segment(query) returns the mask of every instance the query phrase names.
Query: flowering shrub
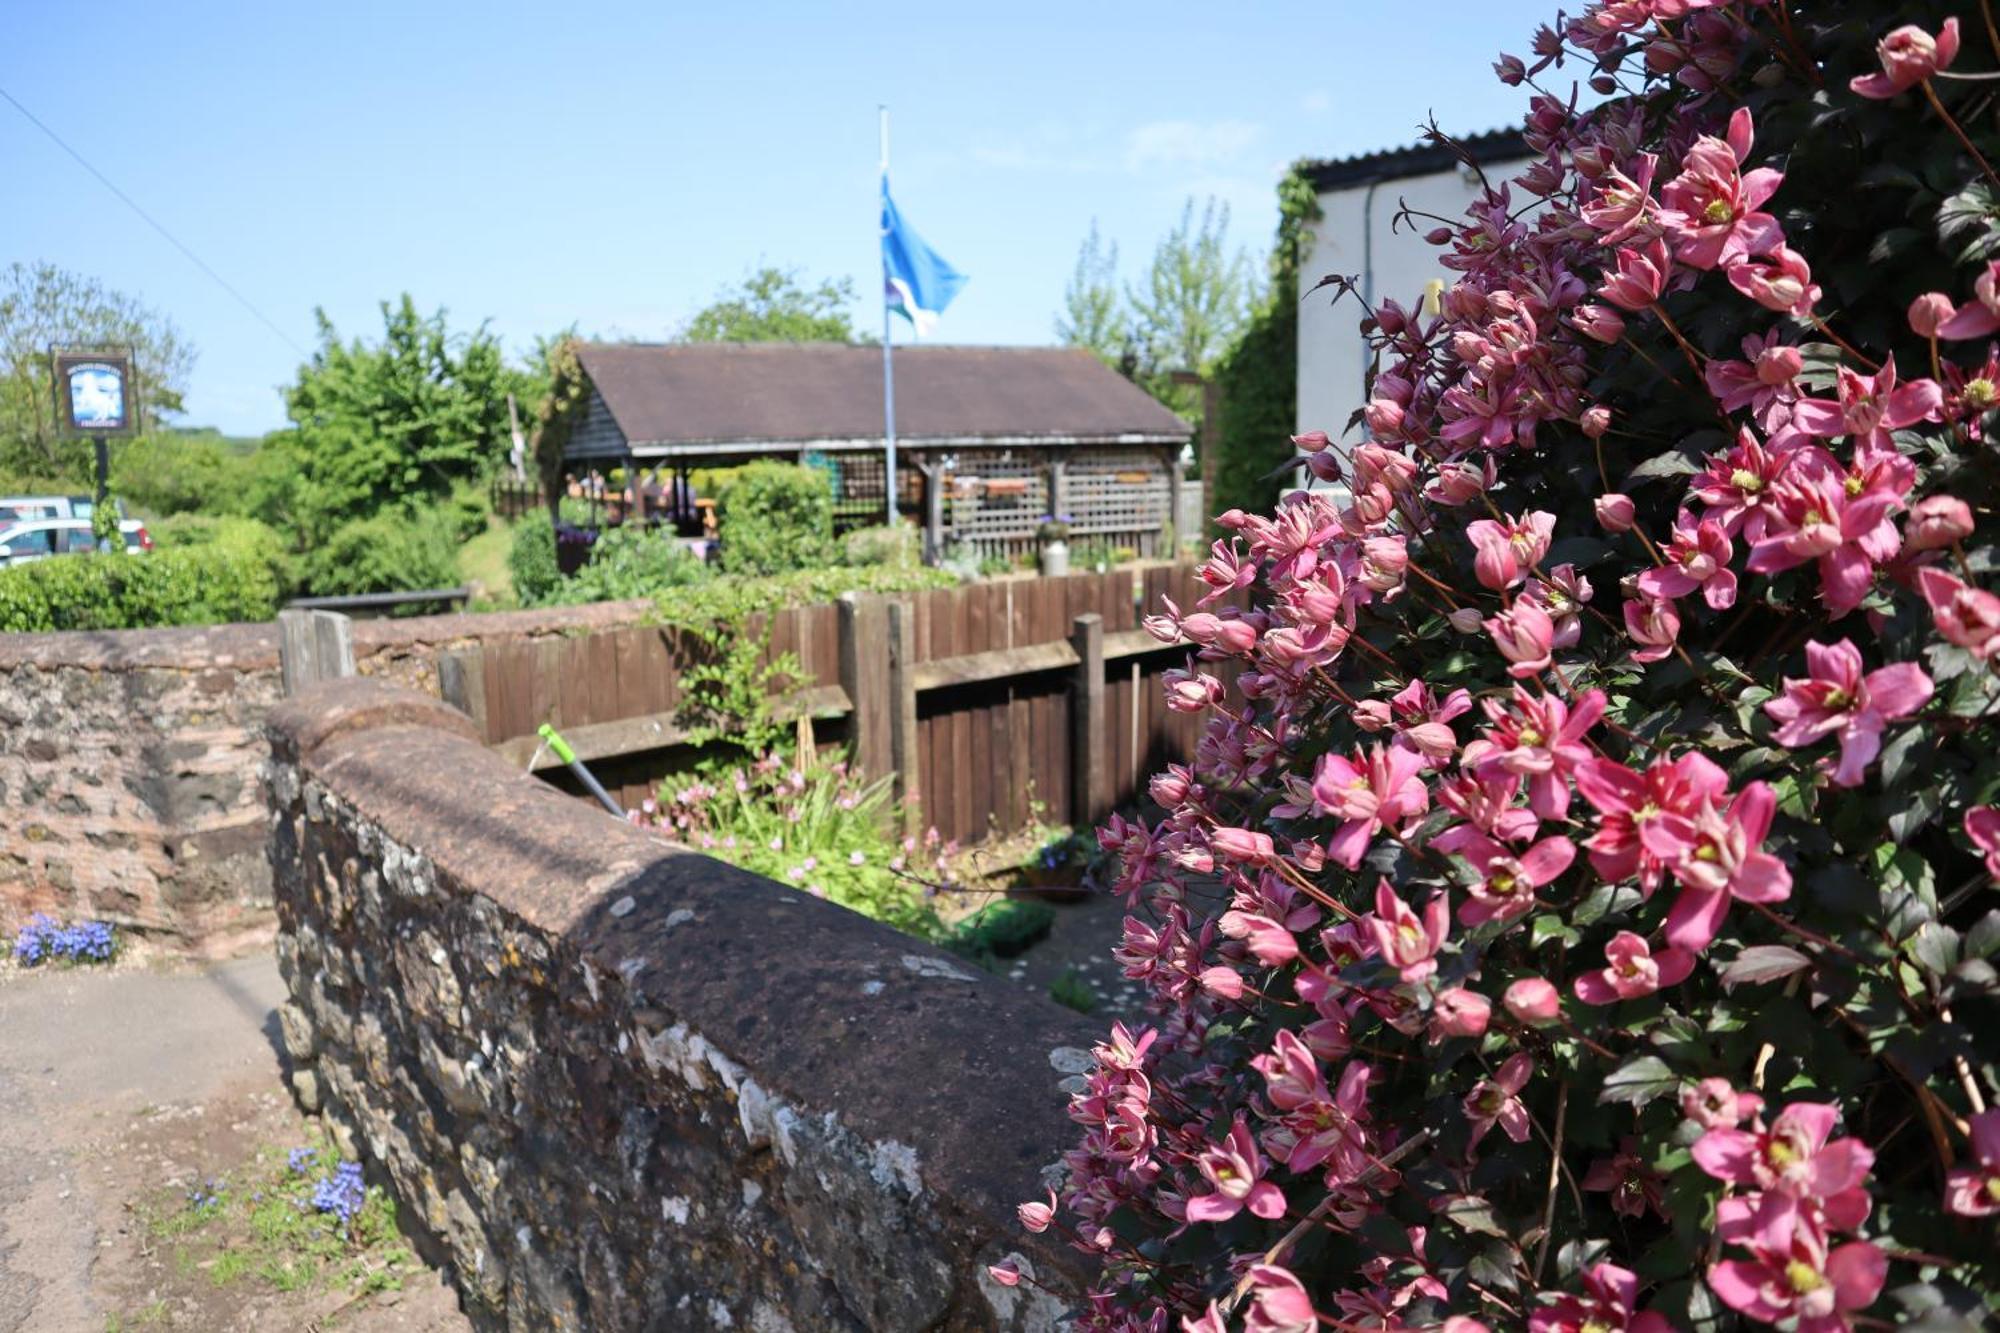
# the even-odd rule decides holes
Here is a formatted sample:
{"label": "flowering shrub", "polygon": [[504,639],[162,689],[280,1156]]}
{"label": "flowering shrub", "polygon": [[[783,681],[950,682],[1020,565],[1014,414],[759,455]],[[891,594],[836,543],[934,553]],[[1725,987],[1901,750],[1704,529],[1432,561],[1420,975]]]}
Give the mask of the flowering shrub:
{"label": "flowering shrub", "polygon": [[109,923],[95,921],[64,925],[46,914],[37,913],[18,933],[13,948],[13,957],[20,966],[30,967],[51,961],[64,961],[72,963],[109,961],[113,954],[115,945],[113,928]]}
{"label": "flowering shrub", "polygon": [[631,815],[636,823],[659,828],[689,846],[925,938],[941,938],[942,927],[929,901],[938,888],[954,882],[948,862],[957,849],[930,829],[923,838],[897,837],[887,831],[888,782],[862,783],[845,762],[793,761],[774,751],[747,765],[711,768],[696,777],[671,780]]}
{"label": "flowering shrub", "polygon": [[[1167,682],[1168,705],[1210,719],[1194,763],[1156,776],[1157,826],[1112,819],[1099,833],[1132,910],[1117,957],[1151,992],[1154,1022],[1112,1031],[1069,1109],[1081,1129],[1062,1192],[1021,1206],[1028,1230],[1056,1230],[1104,1264],[1079,1326],[1096,1330],[1521,1329],[1558,1333],[1775,1326],[1815,1333],[1900,1321],[1973,1328],[2000,1311],[1999,913],[2000,607],[1990,529],[2000,478],[1991,435],[2000,375],[2000,177],[1993,172],[1995,16],[1854,0],[1603,0],[1535,35],[1532,59],[1503,57],[1502,79],[1536,88],[1526,130],[1536,160],[1430,234],[1455,280],[1414,308],[1384,301],[1362,325],[1380,353],[1357,447],[1299,437],[1321,489],[1287,495],[1270,515],[1222,514],[1202,608],[1167,607],[1147,628],[1197,651]],[[1580,63],[1603,102],[1587,111],[1548,80]]]}

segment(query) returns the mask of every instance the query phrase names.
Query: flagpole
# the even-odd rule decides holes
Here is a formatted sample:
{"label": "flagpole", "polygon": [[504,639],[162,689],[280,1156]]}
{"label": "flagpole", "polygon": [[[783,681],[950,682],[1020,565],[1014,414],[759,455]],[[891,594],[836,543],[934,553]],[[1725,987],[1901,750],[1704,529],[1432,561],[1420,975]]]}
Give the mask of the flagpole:
{"label": "flagpole", "polygon": [[[898,521],[897,463],[892,346],[892,313],[888,299],[889,281],[886,247],[882,252],[883,366],[885,436],[886,522],[893,530]],[[886,105],[879,105],[881,185],[884,201],[887,197],[889,157],[889,118]],[[878,231],[881,224],[878,208]]]}

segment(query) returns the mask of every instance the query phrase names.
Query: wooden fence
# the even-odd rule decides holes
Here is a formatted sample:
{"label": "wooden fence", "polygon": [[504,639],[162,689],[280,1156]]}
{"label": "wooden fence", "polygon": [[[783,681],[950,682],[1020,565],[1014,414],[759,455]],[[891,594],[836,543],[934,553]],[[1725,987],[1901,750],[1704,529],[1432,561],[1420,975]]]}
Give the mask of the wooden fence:
{"label": "wooden fence", "polygon": [[[765,656],[795,653],[805,676],[794,700],[814,717],[818,740],[850,742],[863,773],[893,776],[913,829],[921,821],[962,842],[1017,831],[1039,820],[1092,822],[1139,791],[1153,771],[1192,752],[1200,722],[1165,709],[1158,675],[1185,662],[1189,648],[1163,646],[1138,627],[1141,616],[1169,596],[1188,609],[1205,590],[1183,564],[1050,579],[1006,580],[910,594],[898,600],[860,598],[779,613],[744,630],[770,637]],[[567,777],[535,737],[540,724],[551,722],[628,808],[651,793],[661,777],[689,763],[682,723],[681,670],[708,650],[682,631],[639,626],[563,638],[499,640],[446,656],[440,664],[443,691],[505,756],[559,780]]]}

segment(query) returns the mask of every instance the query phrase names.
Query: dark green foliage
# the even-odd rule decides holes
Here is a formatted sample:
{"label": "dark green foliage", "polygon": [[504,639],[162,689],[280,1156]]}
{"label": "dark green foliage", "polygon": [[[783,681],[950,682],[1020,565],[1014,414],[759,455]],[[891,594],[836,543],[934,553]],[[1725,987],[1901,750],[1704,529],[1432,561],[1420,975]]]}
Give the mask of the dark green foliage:
{"label": "dark green foliage", "polygon": [[450,333],[443,312],[421,317],[407,293],[397,304],[382,303],[384,333],[380,343],[343,342],[321,312],[319,350],[285,394],[294,430],[271,440],[294,459],[298,478],[290,515],[307,545],[325,540],[337,527],[392,505],[445,499],[461,483],[483,479],[506,453],[510,439],[506,395],[537,399],[540,382],[507,364],[497,338],[482,327],[467,334]]}
{"label": "dark green foliage", "polygon": [[57,556],[0,571],[0,632],[36,632],[58,630],[98,630],[268,620],[276,614],[283,589],[282,555],[274,546],[262,549],[247,542],[220,542],[138,555],[119,553]]}
{"label": "dark green foliage", "polygon": [[554,526],[546,510],[537,509],[517,522],[512,533],[507,563],[514,591],[524,606],[535,606],[546,604],[553,599],[563,580],[557,562]]}
{"label": "dark green foliage", "polygon": [[747,275],[738,289],[722,291],[713,303],[696,314],[679,336],[681,341],[696,343],[733,342],[813,342],[866,343],[874,340],[855,328],[849,312],[857,297],[850,279],[824,280],[809,288],[797,271],[767,266]]}
{"label": "dark green foliage", "polygon": [[1306,176],[1295,166],[1279,186],[1280,218],[1271,258],[1269,287],[1240,336],[1223,355],[1215,371],[1221,397],[1215,460],[1214,513],[1236,508],[1261,514],[1284,486],[1285,478],[1270,475],[1295,453],[1289,439],[1294,429],[1301,243],[1305,224],[1319,216],[1318,201]]}
{"label": "dark green foliage", "polygon": [[723,537],[722,564],[729,573],[767,575],[833,563],[832,489],[828,473],[818,469],[773,462],[757,462],[740,470],[718,496],[718,521]]}
{"label": "dark green foliage", "polygon": [[325,541],[307,553],[304,563],[307,587],[316,595],[343,595],[452,587],[458,584],[455,535],[450,514],[442,509],[420,510],[391,509],[342,525]]}
{"label": "dark green foliage", "polygon": [[[651,597],[705,581],[714,576],[709,566],[670,535],[639,526],[625,526],[606,530],[592,548],[590,561],[568,580],[560,580],[543,598],[549,603],[574,604]],[[551,532],[548,547],[553,561],[553,536]]]}
{"label": "dark green foliage", "polygon": [[1048,935],[1053,926],[1055,913],[1047,903],[1030,900],[1004,899],[980,909],[957,924],[945,945],[952,951],[972,960],[1015,957]]}

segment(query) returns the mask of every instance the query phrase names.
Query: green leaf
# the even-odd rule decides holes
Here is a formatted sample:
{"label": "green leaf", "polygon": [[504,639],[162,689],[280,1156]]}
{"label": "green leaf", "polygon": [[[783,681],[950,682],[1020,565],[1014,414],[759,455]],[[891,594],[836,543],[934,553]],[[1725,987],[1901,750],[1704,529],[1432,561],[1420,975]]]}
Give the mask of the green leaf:
{"label": "green leaf", "polygon": [[1505,1239],[1509,1234],[1496,1219],[1491,1204],[1484,1198],[1468,1195],[1455,1195],[1442,1200],[1441,1212],[1445,1218],[1466,1231]]}
{"label": "green leaf", "polygon": [[1721,981],[1725,988],[1733,988],[1738,985],[1767,983],[1792,974],[1811,965],[1811,958],[1785,945],[1758,945],[1743,949],[1721,974]]}
{"label": "green leaf", "polygon": [[1538,947],[1551,939],[1561,939],[1566,945],[1573,946],[1580,941],[1580,934],[1568,925],[1561,916],[1553,913],[1545,913],[1535,917],[1531,925],[1531,945]]}
{"label": "green leaf", "polygon": [[1663,1059],[1648,1054],[1627,1062],[1606,1078],[1598,1100],[1602,1103],[1627,1103],[1637,1107],[1677,1090],[1680,1080]]}
{"label": "green leaf", "polygon": [[1919,927],[1906,946],[1908,954],[1917,964],[1935,977],[1940,977],[1949,972],[1958,963],[1960,956],[1960,938],[1956,930],[1935,921],[1928,921]]}
{"label": "green leaf", "polygon": [[1700,471],[1701,456],[1685,450],[1674,450],[1657,455],[1633,467],[1627,474],[1628,484],[1671,479],[1691,476]]}

